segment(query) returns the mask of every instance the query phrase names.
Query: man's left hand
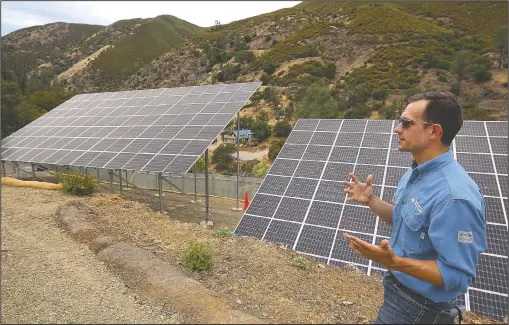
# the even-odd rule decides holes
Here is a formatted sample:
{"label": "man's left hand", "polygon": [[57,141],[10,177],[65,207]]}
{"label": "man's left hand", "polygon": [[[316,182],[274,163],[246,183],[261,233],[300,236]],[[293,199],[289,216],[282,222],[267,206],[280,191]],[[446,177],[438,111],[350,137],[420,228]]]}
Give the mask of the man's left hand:
{"label": "man's left hand", "polygon": [[389,245],[389,240],[383,239],[380,246],[370,244],[354,236],[344,233],[344,237],[348,240],[350,247],[360,255],[368,259],[370,259],[391,269],[395,266],[398,260],[398,256],[395,255],[393,251]]}

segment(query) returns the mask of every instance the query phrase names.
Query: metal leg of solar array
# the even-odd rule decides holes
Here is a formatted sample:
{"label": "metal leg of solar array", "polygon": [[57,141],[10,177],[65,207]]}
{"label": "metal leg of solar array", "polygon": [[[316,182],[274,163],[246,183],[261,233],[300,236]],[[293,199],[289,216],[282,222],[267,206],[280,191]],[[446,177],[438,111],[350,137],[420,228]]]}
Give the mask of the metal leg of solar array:
{"label": "metal leg of solar array", "polygon": [[209,166],[208,165],[208,161],[209,157],[208,149],[206,149],[205,152],[205,199],[205,211],[206,217],[205,215],[205,220],[208,224],[209,208],[209,185],[208,180],[209,182],[208,170]]}
{"label": "metal leg of solar array", "polygon": [[[125,178],[127,181],[128,177],[128,172],[129,171],[125,170],[125,176],[126,174]],[[129,187],[128,182],[126,182],[126,191]]]}
{"label": "metal leg of solar array", "polygon": [[110,169],[108,170],[110,177],[111,190],[112,194],[114,192],[113,187],[113,171]]}
{"label": "metal leg of solar array", "polygon": [[96,168],[97,177],[96,181],[97,179],[97,184],[100,185],[100,173],[99,168]]}
{"label": "metal leg of solar array", "polygon": [[55,167],[55,172],[57,183],[61,182],[60,181],[58,166],[57,164]]}
{"label": "metal leg of solar array", "polygon": [[20,173],[19,162],[16,162],[17,176],[18,179],[20,179]]}
{"label": "metal leg of solar array", "polygon": [[32,180],[34,181],[36,180],[35,171],[35,167],[34,163],[31,163],[32,176]]}
{"label": "metal leg of solar array", "polygon": [[122,176],[122,171],[120,168],[119,173],[119,183],[120,191],[121,195],[123,195],[123,191]]}
{"label": "metal leg of solar array", "polygon": [[232,208],[232,210],[237,211],[243,210],[239,208],[239,184],[240,164],[239,154],[240,144],[240,110],[237,114],[237,169],[236,190],[236,208]]}
{"label": "metal leg of solar array", "polygon": [[4,177],[6,177],[5,163],[3,160],[1,163],[2,171],[3,178]]}
{"label": "metal leg of solar array", "polygon": [[163,211],[163,200],[162,185],[162,181],[163,179],[161,173],[159,173],[157,174],[158,182],[159,196],[160,210],[160,214],[164,214]]}

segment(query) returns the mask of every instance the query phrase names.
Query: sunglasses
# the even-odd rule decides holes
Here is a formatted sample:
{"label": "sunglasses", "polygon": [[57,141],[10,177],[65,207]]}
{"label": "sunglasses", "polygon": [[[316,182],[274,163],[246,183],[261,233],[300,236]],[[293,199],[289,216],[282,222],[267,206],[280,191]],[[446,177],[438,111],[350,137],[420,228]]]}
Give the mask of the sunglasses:
{"label": "sunglasses", "polygon": [[421,123],[427,125],[431,125],[435,123],[432,123],[424,121],[412,120],[401,117],[399,119],[399,123],[401,123],[403,128],[406,129],[412,125],[413,124],[417,123]]}

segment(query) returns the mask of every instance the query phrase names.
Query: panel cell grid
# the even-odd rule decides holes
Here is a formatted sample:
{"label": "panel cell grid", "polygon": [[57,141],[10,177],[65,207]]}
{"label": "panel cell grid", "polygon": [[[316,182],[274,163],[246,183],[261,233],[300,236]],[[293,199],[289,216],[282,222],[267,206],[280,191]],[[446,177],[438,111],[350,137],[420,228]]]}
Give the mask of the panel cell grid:
{"label": "panel cell grid", "polygon": [[390,139],[391,135],[389,134],[365,133],[362,142],[362,147],[375,148],[388,148],[389,146]]}
{"label": "panel cell grid", "polygon": [[[342,232],[338,232],[334,245],[331,258],[333,258],[355,263],[368,266],[369,260],[365,259],[350,248],[348,242],[344,237]],[[358,238],[369,243],[371,243],[373,239],[373,235],[359,234],[354,234],[350,233],[350,235],[353,235]]]}
{"label": "panel cell grid", "polygon": [[490,153],[489,148],[488,139],[485,137],[475,137],[459,136],[455,138],[456,148],[456,152],[475,153]]}
{"label": "panel cell grid", "polygon": [[290,181],[291,177],[276,176],[268,175],[265,178],[258,191],[260,193],[272,194],[277,195],[283,195],[286,189],[286,188]]}
{"label": "panel cell grid", "polygon": [[268,174],[274,175],[287,176],[292,176],[300,161],[296,160],[283,159],[277,158],[274,162],[271,167]]}
{"label": "panel cell grid", "polygon": [[308,224],[322,226],[332,228],[336,228],[338,224],[343,206],[342,204],[337,204],[325,202],[314,201],[311,206],[311,208],[307,217],[306,222]]}
{"label": "panel cell grid", "polygon": [[294,223],[278,220],[273,220],[270,225],[270,226],[265,235],[264,240],[289,245],[293,245],[297,237],[298,233],[300,229],[300,224]]}
{"label": "panel cell grid", "polygon": [[491,155],[476,154],[464,153],[457,153],[457,161],[464,167],[467,172],[494,173],[494,170]]}
{"label": "panel cell grid", "polygon": [[282,220],[291,221],[302,223],[305,217],[307,209],[311,202],[308,200],[293,198],[283,197],[279,206],[274,215],[274,218]]}
{"label": "panel cell grid", "polygon": [[297,178],[293,178],[291,181],[285,194],[287,196],[302,198],[311,199],[319,180],[313,179]]}
{"label": "panel cell grid", "polygon": [[308,145],[302,159],[306,160],[325,161],[328,159],[330,153],[332,148],[331,146],[317,145]]}

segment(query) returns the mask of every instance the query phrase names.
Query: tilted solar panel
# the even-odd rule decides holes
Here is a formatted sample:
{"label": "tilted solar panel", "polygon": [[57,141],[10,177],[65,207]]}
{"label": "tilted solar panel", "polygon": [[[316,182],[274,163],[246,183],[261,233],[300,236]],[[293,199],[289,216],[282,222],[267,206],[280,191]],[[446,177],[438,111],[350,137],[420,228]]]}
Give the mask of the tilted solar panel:
{"label": "tilted solar panel", "polygon": [[1,141],[2,160],[45,164],[132,170],[168,174],[181,174],[187,172],[199,157],[250,97],[257,90],[261,82],[224,84],[175,88],[168,88],[100,93],[77,95]]}
{"label": "tilted solar panel", "polygon": [[[299,252],[316,258],[326,263],[340,266],[350,262],[368,275],[375,271],[385,271],[384,267],[361,257],[351,249],[343,238],[342,233],[348,232],[367,242],[379,244],[381,240],[390,236],[391,227],[383,222],[366,206],[353,202],[347,203],[342,181],[348,180],[347,172],[352,172],[363,181],[369,174],[373,174],[374,194],[391,203],[399,181],[411,164],[411,154],[397,151],[397,136],[392,132],[398,121],[382,120],[335,120],[299,119],[235,230],[235,234],[251,236],[267,241],[285,244]],[[508,210],[507,171],[507,122],[465,121],[452,146],[454,156],[478,184],[486,199],[487,205],[487,216],[488,250],[481,256],[477,271],[477,277],[466,294],[459,297],[468,309],[484,315],[501,319],[507,315],[507,281],[509,272],[508,255],[509,247],[507,214]]]}

